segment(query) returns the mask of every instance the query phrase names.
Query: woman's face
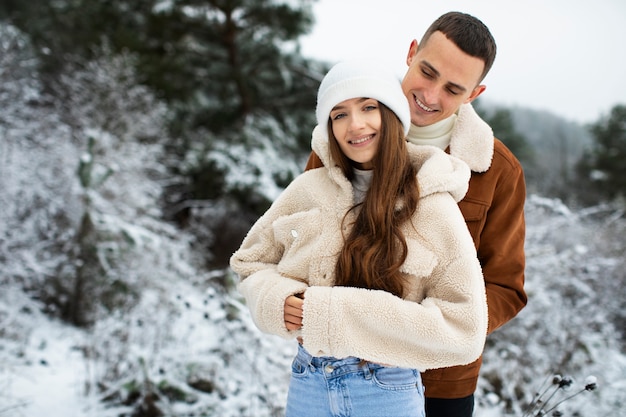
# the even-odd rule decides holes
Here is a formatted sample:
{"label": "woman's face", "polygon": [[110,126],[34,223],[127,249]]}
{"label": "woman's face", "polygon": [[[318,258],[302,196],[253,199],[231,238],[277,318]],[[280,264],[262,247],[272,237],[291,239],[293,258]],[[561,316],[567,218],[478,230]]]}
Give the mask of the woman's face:
{"label": "woman's face", "polygon": [[380,138],[380,131],[382,122],[379,101],[369,98],[354,98],[340,102],[331,110],[330,115],[333,133],[341,150],[349,159],[353,161],[356,168],[366,170],[373,169],[372,161],[378,149]]}

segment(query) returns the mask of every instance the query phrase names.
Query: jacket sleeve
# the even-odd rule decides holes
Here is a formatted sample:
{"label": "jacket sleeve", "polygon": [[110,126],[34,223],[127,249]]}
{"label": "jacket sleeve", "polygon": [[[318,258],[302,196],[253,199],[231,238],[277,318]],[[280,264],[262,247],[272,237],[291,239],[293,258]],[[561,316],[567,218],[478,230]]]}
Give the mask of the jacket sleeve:
{"label": "jacket sleeve", "polygon": [[308,284],[302,280],[291,278],[279,273],[278,265],[283,255],[284,248],[281,243],[277,241],[272,224],[280,217],[288,213],[289,187],[274,203],[270,208],[253,226],[244,239],[241,246],[230,258],[230,265],[233,271],[239,275],[240,281],[237,288],[244,297],[250,310],[253,321],[261,331],[287,338],[294,338],[299,336],[299,331],[288,331],[284,324],[284,303],[287,297],[304,292]]}
{"label": "jacket sleeve", "polygon": [[302,293],[307,287],[306,283],[281,276],[274,268],[267,268],[248,276],[239,283],[238,289],[245,298],[246,303],[250,310],[252,318],[255,324],[261,331],[288,339],[293,339],[300,335],[300,331],[289,331],[284,324],[284,301],[291,295]]}
{"label": "jacket sleeve", "polygon": [[487,326],[487,312],[484,283],[474,247],[460,212],[450,196],[447,194],[447,210],[434,209],[418,214],[432,226],[431,231],[425,238],[430,242],[438,240],[446,243],[438,245],[435,255],[439,260],[431,271],[422,276],[416,275],[409,278],[419,281],[424,295],[416,301],[402,299],[384,291],[342,287],[311,287],[305,292],[303,325],[302,334],[305,348],[314,355],[342,357],[354,356],[370,361],[396,366],[416,368],[422,370],[470,363],[479,357],[483,349]]}

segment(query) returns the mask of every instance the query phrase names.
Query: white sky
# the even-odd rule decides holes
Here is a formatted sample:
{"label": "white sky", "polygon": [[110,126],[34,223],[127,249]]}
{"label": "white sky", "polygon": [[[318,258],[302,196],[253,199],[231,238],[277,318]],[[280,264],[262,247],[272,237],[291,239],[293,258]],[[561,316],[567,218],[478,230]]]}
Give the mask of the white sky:
{"label": "white sky", "polygon": [[494,66],[484,81],[488,88],[481,97],[485,100],[507,105],[517,105],[550,112],[577,122],[595,122],[617,104],[626,104],[626,0],[543,0],[510,1],[506,0],[439,0],[427,2],[399,0],[317,0],[314,6],[316,22],[311,35],[301,38],[302,54],[333,63],[343,59],[369,56],[396,68],[399,76],[403,76],[406,69],[405,59],[411,40],[420,38],[432,21],[447,11],[456,10],[471,14],[481,19],[490,29],[496,40],[498,53]]}

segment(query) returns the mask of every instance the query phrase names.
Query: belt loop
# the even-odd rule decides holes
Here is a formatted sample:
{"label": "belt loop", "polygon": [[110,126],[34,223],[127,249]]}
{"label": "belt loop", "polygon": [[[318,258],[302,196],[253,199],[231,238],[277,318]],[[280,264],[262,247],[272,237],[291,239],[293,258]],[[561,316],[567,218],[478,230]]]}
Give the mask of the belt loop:
{"label": "belt loop", "polygon": [[315,368],[312,362],[313,362],[313,356],[310,354],[308,352],[300,343],[298,346],[298,352],[297,356],[301,361],[304,366],[309,368],[313,371],[315,371]]}
{"label": "belt loop", "polygon": [[373,372],[371,368],[370,369],[371,363],[372,362],[366,361],[363,366],[360,367],[363,369],[364,377],[366,380],[370,380],[372,377]]}

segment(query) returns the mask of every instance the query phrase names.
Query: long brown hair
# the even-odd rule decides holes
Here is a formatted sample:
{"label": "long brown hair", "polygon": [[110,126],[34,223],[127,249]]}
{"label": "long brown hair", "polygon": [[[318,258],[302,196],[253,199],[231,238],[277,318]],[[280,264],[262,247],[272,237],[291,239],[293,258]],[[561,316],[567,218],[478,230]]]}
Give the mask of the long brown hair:
{"label": "long brown hair", "polygon": [[[400,271],[401,266],[407,258],[408,250],[406,242],[401,226],[410,219],[416,208],[419,196],[415,167],[410,162],[402,124],[395,114],[380,102],[381,124],[379,145],[373,160],[373,173],[370,187],[363,202],[352,207],[343,219],[345,223],[349,212],[360,208],[349,234],[344,237],[344,245],[337,261],[335,285],[384,290],[401,297],[404,295],[404,278]],[[354,177],[352,163],[342,152],[332,131],[332,121],[328,121],[329,140],[331,155],[349,180]]]}

